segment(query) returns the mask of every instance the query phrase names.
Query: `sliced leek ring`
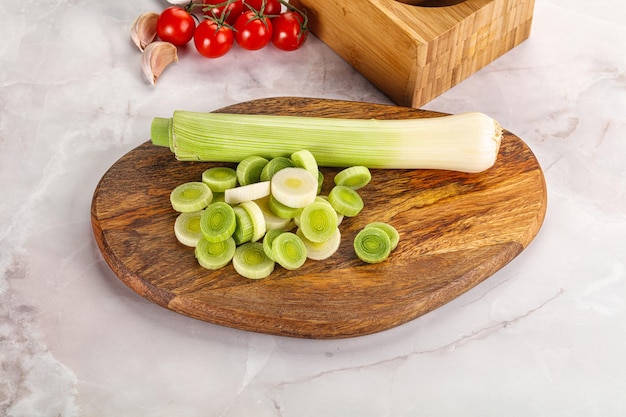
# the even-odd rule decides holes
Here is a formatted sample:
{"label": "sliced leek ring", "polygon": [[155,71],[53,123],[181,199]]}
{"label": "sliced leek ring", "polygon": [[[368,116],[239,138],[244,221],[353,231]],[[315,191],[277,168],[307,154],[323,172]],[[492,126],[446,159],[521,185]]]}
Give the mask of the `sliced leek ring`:
{"label": "sliced leek ring", "polygon": [[208,185],[212,192],[217,193],[223,192],[227,189],[233,188],[237,186],[237,175],[234,169],[227,167],[213,167],[206,170],[202,173],[202,182]]}
{"label": "sliced leek ring", "polygon": [[360,260],[367,263],[380,263],[387,259],[391,251],[391,243],[388,233],[377,227],[366,227],[357,233],[353,243],[355,253]]}
{"label": "sliced leek ring", "polygon": [[179,242],[186,246],[195,247],[203,236],[202,232],[200,229],[200,220],[204,210],[201,210],[193,212],[184,212],[179,214],[175,220],[174,227],[175,236]]}
{"label": "sliced leek ring", "polygon": [[237,204],[248,201],[256,200],[270,195],[270,181],[266,181],[240,186],[225,190],[224,195],[224,201],[229,204]]}
{"label": "sliced leek ring", "polygon": [[178,185],[170,194],[170,201],[174,210],[178,212],[191,212],[201,210],[207,207],[212,202],[212,192],[207,185],[201,182],[189,182]]}
{"label": "sliced leek ring", "polygon": [[331,190],[328,196],[328,199],[330,203],[337,212],[348,217],[353,217],[359,214],[364,207],[364,203],[357,191],[345,186],[334,186]]}
{"label": "sliced leek ring", "polygon": [[210,204],[204,211],[200,220],[200,228],[205,239],[212,243],[224,241],[233,235],[236,227],[236,217],[232,207],[224,202],[216,202]]}
{"label": "sliced leek ring", "polygon": [[288,270],[295,270],[301,267],[305,262],[307,258],[307,249],[302,239],[292,232],[286,232],[278,234],[271,242],[272,249],[272,259],[284,268]]}
{"label": "sliced leek ring", "polygon": [[302,168],[285,168],[279,171],[272,177],[270,190],[273,197],[279,202],[289,207],[296,208],[303,208],[312,203],[317,195],[318,183],[317,176],[313,176],[310,172]]}
{"label": "sliced leek ring", "polygon": [[236,247],[236,244],[233,238],[229,238],[219,242],[210,242],[205,239],[201,239],[195,249],[195,255],[198,262],[204,268],[212,270],[216,270],[224,267],[230,263],[234,255]]}
{"label": "sliced leek ring", "polygon": [[299,228],[307,239],[316,242],[323,242],[329,239],[335,232],[338,226],[338,221],[337,214],[333,208],[329,203],[319,201],[311,204],[304,208],[299,217]]}
{"label": "sliced leek ring", "polygon": [[276,263],[266,255],[261,242],[249,242],[237,247],[232,261],[235,271],[240,275],[246,278],[253,279],[260,279],[268,277],[273,271]]}

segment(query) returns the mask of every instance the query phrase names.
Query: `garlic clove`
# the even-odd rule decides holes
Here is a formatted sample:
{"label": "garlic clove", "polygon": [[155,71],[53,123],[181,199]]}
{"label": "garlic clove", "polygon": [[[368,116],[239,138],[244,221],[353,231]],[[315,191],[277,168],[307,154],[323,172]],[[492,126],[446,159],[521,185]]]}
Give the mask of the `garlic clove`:
{"label": "garlic clove", "polygon": [[159,17],[159,14],[154,12],[147,12],[137,17],[134,22],[131,28],[131,38],[137,47],[142,51],[157,37],[157,21]]}
{"label": "garlic clove", "polygon": [[177,50],[176,46],[171,43],[162,41],[154,41],[147,45],[142,54],[142,70],[147,80],[151,85],[155,84],[158,78],[166,67],[171,64],[178,61]]}

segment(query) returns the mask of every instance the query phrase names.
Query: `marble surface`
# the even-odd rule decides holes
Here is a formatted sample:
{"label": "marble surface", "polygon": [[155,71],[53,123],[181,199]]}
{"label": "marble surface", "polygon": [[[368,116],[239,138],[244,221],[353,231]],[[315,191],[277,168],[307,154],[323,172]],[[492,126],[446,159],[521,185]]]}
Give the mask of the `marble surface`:
{"label": "marble surface", "polygon": [[44,3],[27,0],[0,3],[0,283],[0,415],[11,417],[264,416],[507,416],[524,417],[622,416],[626,414],[626,144],[626,6],[619,0],[536,0],[532,38],[424,107],[451,113],[477,109],[493,116],[532,147],[545,172],[550,202],[543,227],[531,246],[510,264],[458,299],[405,325],[370,336],[334,341],[311,341],[244,332],[190,319],[152,304],[129,290],[106,266],[93,238],[89,216],[92,192],[105,170],[124,154],[147,139],[150,120],[177,109],[210,110],[254,98],[294,95],[389,103],[388,99],[319,40],[312,38],[301,51],[285,54],[271,48],[253,53],[237,50],[220,60],[207,61],[190,49],[181,52],[181,62],[167,69],[154,89],[141,80],[140,57],[127,34],[136,15],[165,6],[154,0],[119,1],[53,0]]}

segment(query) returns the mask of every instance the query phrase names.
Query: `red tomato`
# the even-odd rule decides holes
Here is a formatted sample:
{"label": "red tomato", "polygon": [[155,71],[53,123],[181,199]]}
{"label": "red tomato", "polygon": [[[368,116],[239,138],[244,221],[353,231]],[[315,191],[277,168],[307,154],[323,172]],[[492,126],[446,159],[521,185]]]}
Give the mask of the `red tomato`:
{"label": "red tomato", "polygon": [[233,26],[237,19],[243,12],[244,10],[243,0],[234,0],[228,4],[224,4],[224,1],[213,0],[203,4],[207,6],[213,6],[213,8],[205,10],[203,6],[203,13],[207,16],[214,18],[220,19],[225,16],[224,22],[228,24]]}
{"label": "red tomato", "polygon": [[234,38],[233,31],[228,27],[217,23],[208,19],[201,22],[197,27],[194,34],[194,43],[196,48],[200,54],[208,58],[216,58],[225,55],[231,48],[234,42]]}
{"label": "red tomato", "polygon": [[177,46],[181,46],[189,42],[193,36],[195,28],[195,20],[187,11],[179,7],[173,6],[167,8],[161,12],[157,21],[157,34],[160,39],[171,43]]}
{"label": "red tomato", "polygon": [[[281,3],[277,0],[265,0],[265,8],[263,11],[264,15],[276,16],[280,14],[281,10]],[[263,0],[244,0],[244,2],[255,10],[261,12],[263,4]]]}
{"label": "red tomato", "polygon": [[286,51],[292,51],[301,47],[307,39],[309,30],[304,24],[304,17],[296,12],[288,11],[272,19],[273,28],[272,43],[279,49]]}
{"label": "red tomato", "polygon": [[266,46],[272,40],[272,21],[267,17],[263,17],[252,11],[248,11],[240,15],[234,26],[236,30],[235,34],[235,38],[238,44],[243,48],[249,50],[257,50]]}

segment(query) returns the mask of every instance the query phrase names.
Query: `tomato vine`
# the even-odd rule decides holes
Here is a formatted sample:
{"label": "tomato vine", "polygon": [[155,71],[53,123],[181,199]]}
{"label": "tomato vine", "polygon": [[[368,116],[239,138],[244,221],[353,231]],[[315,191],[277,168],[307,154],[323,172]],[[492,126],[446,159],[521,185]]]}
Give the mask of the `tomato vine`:
{"label": "tomato vine", "polygon": [[259,50],[270,44],[282,51],[293,51],[300,48],[306,41],[309,33],[308,18],[306,14],[285,0],[192,0],[187,3],[171,0],[172,5],[160,12],[156,25],[157,38],[180,47],[192,41],[200,55],[209,58],[215,58],[225,55],[236,44],[244,50]]}

